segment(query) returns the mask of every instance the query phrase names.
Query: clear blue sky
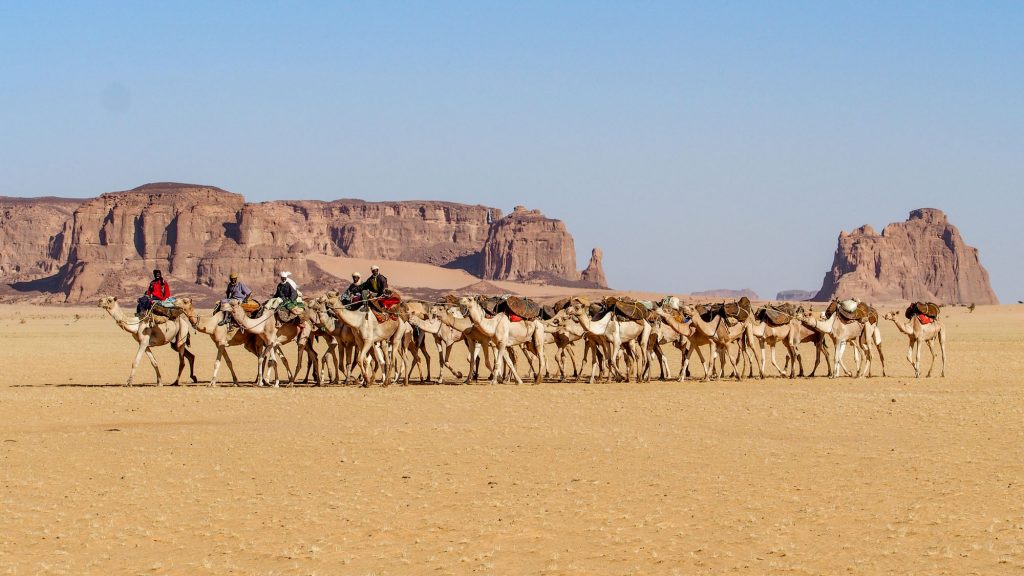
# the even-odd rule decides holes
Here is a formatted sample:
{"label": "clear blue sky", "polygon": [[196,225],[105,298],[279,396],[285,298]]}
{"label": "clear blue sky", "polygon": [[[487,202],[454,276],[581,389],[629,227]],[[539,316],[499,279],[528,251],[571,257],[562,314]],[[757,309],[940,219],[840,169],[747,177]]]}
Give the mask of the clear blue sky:
{"label": "clear blue sky", "polygon": [[1001,300],[1024,299],[1021,232],[1024,202],[1024,3],[1016,2],[812,2],[384,2],[168,2],[82,3],[0,2],[0,195],[88,196],[163,180],[213,184],[243,194],[251,201],[281,198],[441,199],[510,208],[518,202],[565,220],[576,239],[582,268],[593,245],[601,245],[612,286],[682,293],[720,287],[751,287],[767,298],[786,288],[816,289],[831,264],[837,233],[867,223],[880,227],[922,206],[942,208],[981,255]]}

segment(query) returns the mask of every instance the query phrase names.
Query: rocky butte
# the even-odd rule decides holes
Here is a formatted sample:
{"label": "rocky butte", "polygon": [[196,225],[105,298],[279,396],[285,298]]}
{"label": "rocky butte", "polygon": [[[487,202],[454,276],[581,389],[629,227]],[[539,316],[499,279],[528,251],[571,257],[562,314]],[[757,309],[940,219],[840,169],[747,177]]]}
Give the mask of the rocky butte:
{"label": "rocky butte", "polygon": [[837,297],[855,297],[868,301],[932,301],[942,304],[998,304],[998,300],[989,283],[988,273],[980,262],[977,249],[966,244],[955,226],[948,222],[946,215],[938,209],[924,208],[912,211],[905,222],[888,224],[879,235],[871,226],[866,225],[851,232],[841,232],[832,266],[814,300],[822,301]]}
{"label": "rocky butte", "polygon": [[302,280],[305,287],[333,281],[306,257],[311,254],[410,261],[463,269],[489,280],[537,280],[549,283],[606,287],[598,249],[586,270],[577,272],[573,240],[562,222],[519,208],[505,218],[497,208],[436,201],[372,202],[359,200],[246,202],[242,196],[211,186],[170,183],[154,183],[85,200],[0,198],[0,281],[6,285],[5,294],[45,293],[55,300],[75,302],[91,299],[102,293],[134,293],[146,285],[152,268],[160,268],[178,285],[177,292],[187,291],[182,283],[217,289],[231,271],[238,271],[252,285],[269,288],[276,273],[286,268]]}

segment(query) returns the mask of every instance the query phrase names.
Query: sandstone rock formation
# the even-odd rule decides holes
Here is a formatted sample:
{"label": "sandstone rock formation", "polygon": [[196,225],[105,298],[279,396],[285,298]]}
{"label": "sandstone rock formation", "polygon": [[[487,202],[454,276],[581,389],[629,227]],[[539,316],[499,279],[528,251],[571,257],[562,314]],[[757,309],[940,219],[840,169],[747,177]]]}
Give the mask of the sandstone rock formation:
{"label": "sandstone rock formation", "polygon": [[831,269],[827,274],[814,300],[828,300],[835,296],[854,297],[869,301],[899,301],[920,300],[933,301],[943,304],[973,303],[980,304],[997,304],[998,300],[989,283],[988,273],[980,263],[977,250],[964,242],[957,228],[949,223],[944,213],[938,209],[922,208],[911,212],[906,222],[889,224],[879,235],[871,226],[864,226],[854,231],[841,233]]}
{"label": "sandstone rock formation", "polygon": [[574,242],[562,221],[544,217],[538,210],[528,210],[522,206],[516,206],[512,213],[493,222],[483,249],[482,272],[484,278],[520,281],[536,281],[549,282],[561,280],[572,282],[581,281],[587,285],[598,287],[607,287],[601,263],[601,250],[595,250],[585,273],[585,279],[575,268],[576,260]]}
{"label": "sandstone rock formation", "polygon": [[603,253],[599,247],[592,250],[591,258],[587,266],[580,274],[580,280],[591,283],[599,287],[608,287],[607,280],[603,271],[602,263]]}
{"label": "sandstone rock formation", "polygon": [[795,290],[786,290],[778,292],[775,298],[776,301],[788,301],[792,302],[801,301],[808,301],[815,297],[818,291],[810,290]]}
{"label": "sandstone rock formation", "polygon": [[727,289],[717,289],[695,292],[690,295],[695,298],[712,299],[719,299],[736,300],[742,297],[746,297],[751,300],[759,300],[758,294],[750,288],[740,289],[741,290]]}
{"label": "sandstone rock formation", "polygon": [[83,200],[46,197],[31,199],[0,197],[0,275],[6,282],[29,281],[55,274],[67,259],[70,243],[69,229],[71,216]]}
{"label": "sandstone rock formation", "polygon": [[[512,218],[503,218],[500,209],[444,202],[282,201],[247,204],[242,196],[210,186],[169,183],[155,183],[86,200],[32,199],[0,199],[0,277],[4,284],[21,281],[36,281],[27,289],[53,287],[65,301],[78,302],[105,292],[120,294],[140,291],[149,279],[151,269],[161,268],[177,292],[217,290],[231,271],[239,272],[254,289],[268,290],[280,270],[289,270],[308,287],[332,281],[306,257],[312,254],[420,262],[465,269],[486,279],[541,279],[578,282],[572,238],[561,222],[521,208]],[[599,260],[589,276],[603,279]]]}

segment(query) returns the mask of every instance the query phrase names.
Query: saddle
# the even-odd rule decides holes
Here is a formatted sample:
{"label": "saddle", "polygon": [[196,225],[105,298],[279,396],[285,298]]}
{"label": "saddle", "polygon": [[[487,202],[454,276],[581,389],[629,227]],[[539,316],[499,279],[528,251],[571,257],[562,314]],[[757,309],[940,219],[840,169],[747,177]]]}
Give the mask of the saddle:
{"label": "saddle", "polygon": [[742,322],[746,321],[752,314],[751,304],[748,298],[744,296],[737,301],[723,304],[721,314],[727,318],[732,318]]}
{"label": "saddle", "polygon": [[510,296],[504,300],[503,306],[506,312],[508,312],[510,317],[514,315],[526,320],[532,320],[542,316],[542,306],[526,297]]}
{"label": "saddle", "polygon": [[155,317],[165,318],[171,320],[175,320],[183,313],[182,309],[172,305],[168,306],[161,302],[154,302],[150,309],[151,314]]}
{"label": "saddle", "polygon": [[301,322],[302,316],[306,306],[302,303],[297,301],[285,301],[275,311],[275,316],[278,322],[282,324],[297,324]]}
{"label": "saddle", "polygon": [[792,311],[788,311],[781,306],[767,306],[760,309],[755,316],[757,320],[776,327],[787,325],[792,321],[793,317]]}
{"label": "saddle", "polygon": [[907,309],[905,313],[906,318],[910,319],[915,315],[922,315],[932,319],[938,318],[941,308],[938,304],[930,302],[913,302]]}
{"label": "saddle", "polygon": [[723,304],[700,304],[695,306],[695,310],[704,322],[711,322],[714,318],[722,313]]}
{"label": "saddle", "polygon": [[848,321],[867,322],[877,324],[879,317],[877,310],[865,303],[854,300],[846,300],[844,301],[833,301],[826,310],[826,317],[836,312],[843,318]]}
{"label": "saddle", "polygon": [[607,297],[604,302],[606,308],[615,311],[617,315],[620,315],[626,319],[634,321],[639,321],[647,319],[652,310],[650,309],[641,302],[628,297]]}

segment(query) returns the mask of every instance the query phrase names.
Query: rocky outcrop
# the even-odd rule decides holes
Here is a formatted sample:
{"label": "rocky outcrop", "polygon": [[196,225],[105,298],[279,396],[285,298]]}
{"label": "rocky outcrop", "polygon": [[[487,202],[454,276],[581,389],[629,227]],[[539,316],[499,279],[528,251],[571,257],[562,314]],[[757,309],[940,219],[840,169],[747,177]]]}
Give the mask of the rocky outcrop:
{"label": "rocky outcrop", "polygon": [[0,197],[0,277],[7,282],[30,281],[54,275],[67,260],[71,240],[69,231],[71,216],[83,200],[46,197],[31,199]]}
{"label": "rocky outcrop", "polygon": [[586,279],[576,269],[575,245],[572,238],[562,221],[544,217],[538,210],[528,210],[522,206],[516,206],[512,213],[493,222],[483,249],[482,272],[484,278],[505,280],[550,282],[561,279],[569,282],[580,281],[598,287],[607,287],[601,264],[601,252],[596,250],[586,271]]}
{"label": "rocky outcrop", "polygon": [[750,288],[740,289],[741,290],[727,289],[718,289],[695,292],[691,294],[692,297],[699,298],[728,299],[735,300],[742,297],[746,297],[751,300],[759,300],[759,295]]}
{"label": "rocky outcrop", "polygon": [[840,234],[831,270],[827,274],[814,300],[827,300],[833,297],[855,297],[868,301],[901,301],[918,300],[933,301],[943,304],[973,303],[980,304],[997,304],[998,300],[989,283],[988,273],[980,262],[977,249],[967,246],[956,227],[949,223],[945,214],[938,209],[922,208],[911,212],[907,221],[887,225],[879,235],[870,225]]}
{"label": "rocky outcrop", "polygon": [[[139,291],[147,283],[152,269],[161,268],[177,292],[218,287],[231,271],[241,273],[249,285],[262,291],[270,288],[278,271],[289,270],[307,286],[318,284],[326,275],[306,258],[312,254],[417,262],[464,269],[491,280],[542,278],[578,283],[572,238],[560,221],[548,219],[536,212],[518,210],[512,218],[503,218],[500,209],[436,201],[366,202],[361,200],[313,201],[281,201],[247,204],[241,195],[210,186],[158,183],[84,200],[6,199],[0,202],[0,277],[5,283],[48,276],[66,301],[78,302],[104,292],[121,293]],[[597,268],[589,276],[603,278],[598,257]],[[493,259],[491,267],[483,270],[489,253]]]}
{"label": "rocky outcrop", "polygon": [[581,280],[592,284],[599,287],[607,287],[608,285],[602,266],[603,253],[599,247],[592,250],[591,258],[586,268],[581,272],[580,277]]}
{"label": "rocky outcrop", "polygon": [[775,300],[780,301],[788,301],[792,302],[797,301],[808,301],[815,297],[818,291],[809,290],[785,290],[777,293]]}

